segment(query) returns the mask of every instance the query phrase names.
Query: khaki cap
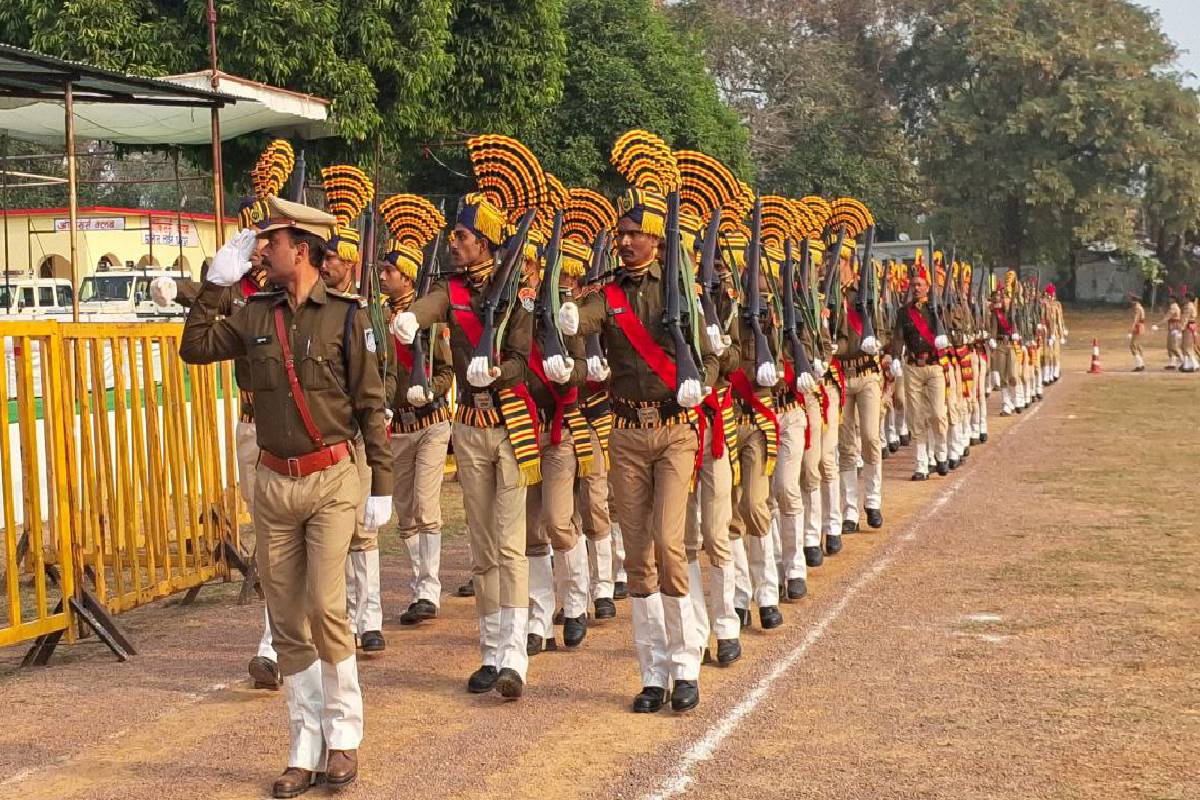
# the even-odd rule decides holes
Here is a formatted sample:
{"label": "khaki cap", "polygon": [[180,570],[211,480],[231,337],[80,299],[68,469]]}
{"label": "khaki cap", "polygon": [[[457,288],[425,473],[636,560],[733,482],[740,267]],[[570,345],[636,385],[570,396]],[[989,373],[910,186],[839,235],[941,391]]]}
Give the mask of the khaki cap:
{"label": "khaki cap", "polygon": [[278,229],[294,228],[312,233],[327,243],[333,237],[337,221],[334,215],[302,204],[284,200],[274,196],[269,196],[254,203],[242,212],[242,218],[260,237]]}

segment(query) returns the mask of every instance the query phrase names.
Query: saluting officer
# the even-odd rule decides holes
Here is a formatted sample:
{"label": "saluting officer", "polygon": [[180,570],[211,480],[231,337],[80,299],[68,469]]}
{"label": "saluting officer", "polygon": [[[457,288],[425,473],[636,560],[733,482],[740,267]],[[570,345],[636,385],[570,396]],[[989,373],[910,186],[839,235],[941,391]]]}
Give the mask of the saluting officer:
{"label": "saluting officer", "polygon": [[[179,353],[188,363],[207,363],[245,356],[249,365],[248,388],[255,393],[259,459],[254,510],[258,566],[266,597],[288,705],[291,739],[288,767],[274,784],[275,797],[293,797],[307,790],[321,770],[330,786],[346,786],[357,777],[357,749],[363,736],[363,712],[353,640],[346,611],[345,564],[356,521],[361,490],[351,442],[361,430],[372,475],[371,496],[366,504],[365,525],[375,529],[390,517],[392,476],[387,450],[383,384],[362,299],[333,292],[322,281],[319,270],[335,223],[332,215],[270,196],[250,212],[256,230],[241,230],[229,243],[240,259],[215,259],[185,326]],[[241,312],[217,320],[217,303],[225,288],[234,284],[247,272],[256,234],[269,240],[264,252],[268,280],[282,290],[254,294]]]}

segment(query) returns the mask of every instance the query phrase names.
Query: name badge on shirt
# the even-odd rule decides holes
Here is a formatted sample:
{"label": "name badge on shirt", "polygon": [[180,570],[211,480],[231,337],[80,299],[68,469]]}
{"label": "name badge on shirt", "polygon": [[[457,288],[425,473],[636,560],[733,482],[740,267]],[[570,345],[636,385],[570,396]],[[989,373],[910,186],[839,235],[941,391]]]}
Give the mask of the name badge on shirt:
{"label": "name badge on shirt", "polygon": [[645,425],[658,425],[661,421],[661,417],[659,409],[655,407],[637,407],[637,414],[639,423]]}
{"label": "name badge on shirt", "polygon": [[477,410],[486,411],[494,410],[493,397],[488,393],[483,392],[472,395],[472,401],[474,406]]}

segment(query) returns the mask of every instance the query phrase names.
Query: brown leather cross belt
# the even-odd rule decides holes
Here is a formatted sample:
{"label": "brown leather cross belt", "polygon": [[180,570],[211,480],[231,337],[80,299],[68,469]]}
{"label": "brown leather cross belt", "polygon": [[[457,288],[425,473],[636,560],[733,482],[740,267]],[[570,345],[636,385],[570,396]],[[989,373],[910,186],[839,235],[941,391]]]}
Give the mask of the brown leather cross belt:
{"label": "brown leather cross belt", "polygon": [[265,450],[260,450],[260,462],[269,469],[279,474],[294,478],[301,478],[332,467],[351,455],[352,450],[349,442],[343,441],[300,456],[287,458],[278,456]]}

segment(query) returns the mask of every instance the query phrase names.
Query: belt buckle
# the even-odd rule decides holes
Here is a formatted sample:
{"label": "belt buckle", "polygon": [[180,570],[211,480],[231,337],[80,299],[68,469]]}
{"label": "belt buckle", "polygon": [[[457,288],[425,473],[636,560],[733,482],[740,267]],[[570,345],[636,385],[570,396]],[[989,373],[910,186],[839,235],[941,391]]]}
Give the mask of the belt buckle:
{"label": "belt buckle", "polygon": [[661,415],[657,407],[636,407],[639,424],[646,425],[657,425],[661,423]]}
{"label": "belt buckle", "polygon": [[408,411],[400,413],[400,420],[403,425],[414,425],[417,421],[417,416],[415,412],[409,412]]}
{"label": "belt buckle", "polygon": [[484,392],[473,394],[472,400],[473,405],[477,410],[486,411],[494,410],[494,404],[490,393]]}
{"label": "belt buckle", "polygon": [[295,478],[299,478],[303,476],[300,473],[300,459],[297,457],[288,457],[286,461],[288,472],[288,477]]}

